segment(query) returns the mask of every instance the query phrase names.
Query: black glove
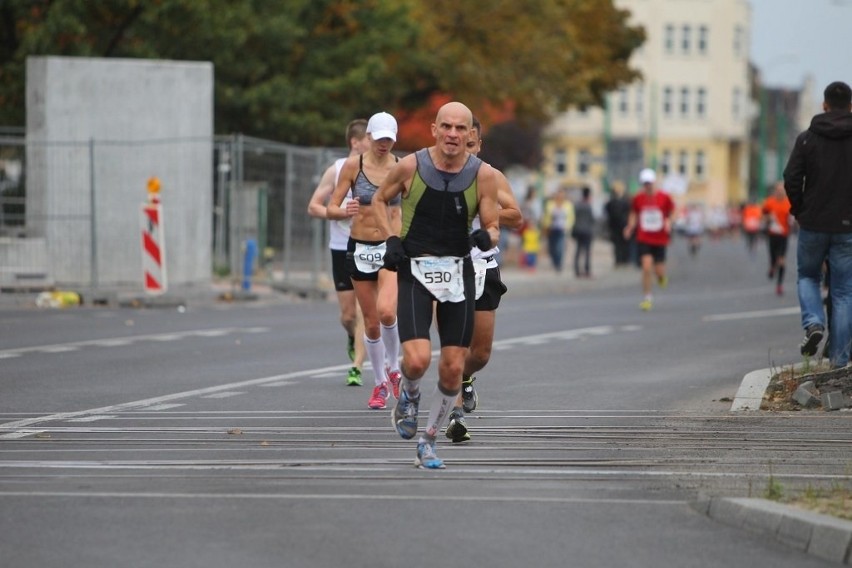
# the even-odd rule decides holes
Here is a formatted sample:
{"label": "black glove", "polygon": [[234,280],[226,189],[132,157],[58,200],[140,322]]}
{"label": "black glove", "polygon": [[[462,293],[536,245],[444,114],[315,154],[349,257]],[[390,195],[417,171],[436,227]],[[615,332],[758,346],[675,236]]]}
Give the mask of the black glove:
{"label": "black glove", "polygon": [[482,251],[486,251],[492,248],[492,243],[490,234],[485,230],[480,228],[472,232],[470,236],[470,241],[472,246],[475,246]]}
{"label": "black glove", "polygon": [[400,237],[396,236],[391,236],[386,241],[386,247],[385,254],[383,258],[383,268],[396,272],[398,267],[406,258],[405,252]]}

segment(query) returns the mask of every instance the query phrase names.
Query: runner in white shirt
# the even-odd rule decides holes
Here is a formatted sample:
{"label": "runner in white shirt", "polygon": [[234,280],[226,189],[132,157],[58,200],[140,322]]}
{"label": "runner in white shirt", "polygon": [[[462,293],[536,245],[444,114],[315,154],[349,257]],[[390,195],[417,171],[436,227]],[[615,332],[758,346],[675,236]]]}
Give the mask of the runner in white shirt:
{"label": "runner in white shirt", "polygon": [[[329,220],[329,244],[332,260],[332,274],[340,311],[340,322],[348,336],[347,351],[348,355],[353,364],[347,375],[347,386],[362,386],[361,369],[365,354],[363,338],[363,319],[358,308],[353,285],[345,265],[346,252],[350,233],[351,221],[347,220]],[[325,170],[309,202],[308,213],[313,217],[328,219],[326,205],[334,190],[342,167],[347,158],[340,158]],[[356,156],[369,149],[369,138],[366,133],[367,123],[366,119],[355,119],[347,125],[346,137],[350,152],[349,156]]]}

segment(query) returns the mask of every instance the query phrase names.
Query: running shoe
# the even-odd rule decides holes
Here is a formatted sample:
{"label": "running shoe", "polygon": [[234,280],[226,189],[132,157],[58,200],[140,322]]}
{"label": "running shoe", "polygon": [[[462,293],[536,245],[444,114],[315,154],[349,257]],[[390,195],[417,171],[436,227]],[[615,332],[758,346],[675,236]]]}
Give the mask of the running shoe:
{"label": "running shoe", "polygon": [[453,443],[459,443],[469,441],[471,437],[467,429],[463,413],[457,410],[455,410],[451,413],[449,422],[446,431],[446,436],[451,439]]}
{"label": "running shoe", "polygon": [[347,386],[362,386],[361,370],[356,367],[349,368],[347,379]]}
{"label": "running shoe", "polygon": [[402,438],[407,439],[413,438],[417,431],[420,398],[419,393],[416,398],[409,398],[408,394],[405,390],[401,390],[392,414],[392,419],[395,429]]}
{"label": "running shoe", "polygon": [[776,287],[776,295],[781,296],[783,296],[784,292],[783,291],[783,285],[781,284],[777,284]]}
{"label": "running shoe", "polygon": [[667,288],[668,284],[668,277],[665,275],[658,277],[658,283],[659,287],[663,289]]}
{"label": "running shoe", "polygon": [[386,374],[391,387],[394,398],[398,400],[400,391],[401,375],[400,371],[392,371],[386,368]]}
{"label": "running shoe", "polygon": [[462,396],[463,410],[469,413],[474,411],[478,404],[478,396],[472,383],[477,379],[473,376],[467,377],[463,377],[461,394]]}
{"label": "running shoe", "polygon": [[368,404],[369,408],[378,410],[385,409],[388,396],[387,382],[383,382],[381,385],[374,387],[371,398],[369,399]]}
{"label": "running shoe", "polygon": [[438,469],[444,469],[445,467],[444,462],[435,454],[434,442],[419,442],[417,448],[417,455],[414,464],[417,468]]}
{"label": "running shoe", "polygon": [[347,349],[347,353],[350,360],[354,362],[355,354],[355,346],[354,344],[355,340],[353,336],[348,336]]}
{"label": "running shoe", "polygon": [[800,351],[803,356],[812,356],[816,354],[818,346],[824,335],[824,327],[818,324],[814,324],[807,327],[805,337],[800,346]]}
{"label": "running shoe", "polygon": [[649,311],[653,308],[653,304],[652,300],[648,299],[644,299],[644,300],[640,302],[639,307],[644,311]]}

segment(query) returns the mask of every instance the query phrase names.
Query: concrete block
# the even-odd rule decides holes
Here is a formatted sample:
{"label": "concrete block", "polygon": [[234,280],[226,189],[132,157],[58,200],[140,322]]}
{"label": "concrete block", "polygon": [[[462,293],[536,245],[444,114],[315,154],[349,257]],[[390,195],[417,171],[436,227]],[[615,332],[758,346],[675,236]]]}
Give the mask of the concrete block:
{"label": "concrete block", "polygon": [[147,197],[147,179],[153,175],[161,179],[168,286],[208,282],[210,278],[213,207],[213,65],[208,62],[45,56],[29,56],[26,69],[27,151],[26,223],[28,236],[44,239],[47,244],[46,264],[54,281],[63,286],[143,286],[140,210]]}
{"label": "concrete block", "polygon": [[821,396],[822,407],[827,411],[836,410],[849,406],[849,401],[842,391],[834,391],[830,392],[824,393]]}
{"label": "concrete block", "polygon": [[852,549],[852,522],[825,516],[815,523],[807,552],[824,559],[839,563],[849,562],[850,549]]}
{"label": "concrete block", "polygon": [[738,528],[743,526],[745,510],[735,499],[719,498],[715,498],[711,500],[707,515],[714,519],[724,523]]}
{"label": "concrete block", "polygon": [[820,404],[820,400],[817,396],[818,392],[813,381],[808,381],[801,384],[793,394],[793,398],[797,403],[806,408],[818,406]]}
{"label": "concrete block", "polygon": [[785,515],[781,520],[778,528],[777,535],[778,540],[800,551],[806,551],[812,535],[812,523],[797,516]]}

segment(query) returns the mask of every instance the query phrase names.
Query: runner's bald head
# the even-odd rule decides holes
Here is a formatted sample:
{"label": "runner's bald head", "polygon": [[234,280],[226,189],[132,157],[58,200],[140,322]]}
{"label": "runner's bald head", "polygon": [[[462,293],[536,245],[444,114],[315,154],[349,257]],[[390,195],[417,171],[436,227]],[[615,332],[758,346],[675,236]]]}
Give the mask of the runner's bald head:
{"label": "runner's bald head", "polygon": [[469,108],[461,102],[454,101],[445,104],[440,107],[436,116],[435,123],[439,124],[448,117],[452,116],[457,120],[461,119],[470,129],[472,127],[473,115]]}

